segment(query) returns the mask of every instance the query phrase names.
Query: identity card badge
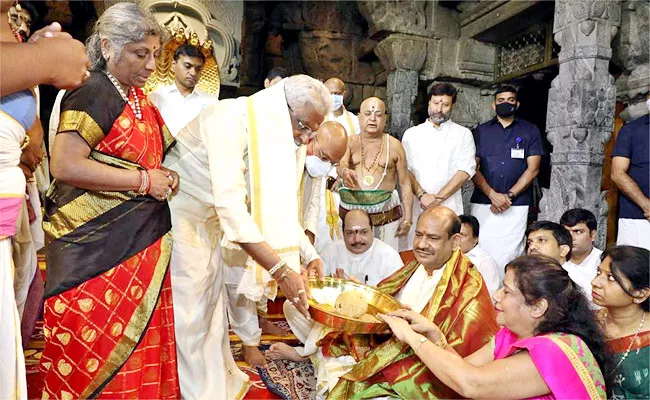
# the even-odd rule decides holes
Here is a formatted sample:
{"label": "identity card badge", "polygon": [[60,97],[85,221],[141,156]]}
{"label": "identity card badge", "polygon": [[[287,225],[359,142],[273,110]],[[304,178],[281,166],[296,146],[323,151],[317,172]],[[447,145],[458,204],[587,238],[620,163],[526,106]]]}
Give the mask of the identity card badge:
{"label": "identity card badge", "polygon": [[524,159],[525,154],[525,150],[523,148],[519,148],[522,141],[521,137],[516,137],[516,148],[511,148],[511,158],[516,159]]}

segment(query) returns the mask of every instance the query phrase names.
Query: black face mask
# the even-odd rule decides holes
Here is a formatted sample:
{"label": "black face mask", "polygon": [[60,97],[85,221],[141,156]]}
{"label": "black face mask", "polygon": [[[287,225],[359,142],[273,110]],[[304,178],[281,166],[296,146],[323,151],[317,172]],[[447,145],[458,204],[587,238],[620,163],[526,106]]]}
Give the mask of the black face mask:
{"label": "black face mask", "polygon": [[501,117],[506,118],[507,118],[515,114],[516,110],[516,106],[517,105],[506,102],[496,105],[496,114]]}

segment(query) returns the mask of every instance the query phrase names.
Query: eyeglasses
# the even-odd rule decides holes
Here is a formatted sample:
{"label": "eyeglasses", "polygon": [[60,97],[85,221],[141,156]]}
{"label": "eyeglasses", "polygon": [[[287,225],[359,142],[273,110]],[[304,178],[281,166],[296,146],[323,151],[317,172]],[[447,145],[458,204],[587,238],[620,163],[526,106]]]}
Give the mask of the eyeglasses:
{"label": "eyeglasses", "polygon": [[289,110],[290,111],[297,122],[299,129],[311,139],[315,136],[315,134],[314,130],[305,124],[300,120],[295,112],[288,103],[287,105]]}

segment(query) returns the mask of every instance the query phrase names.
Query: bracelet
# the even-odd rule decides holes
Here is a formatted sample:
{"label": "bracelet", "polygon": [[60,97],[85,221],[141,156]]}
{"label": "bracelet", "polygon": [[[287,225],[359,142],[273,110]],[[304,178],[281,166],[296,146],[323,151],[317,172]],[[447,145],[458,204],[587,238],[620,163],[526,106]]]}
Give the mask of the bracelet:
{"label": "bracelet", "polygon": [[145,170],[140,170],[140,184],[136,192],[140,195],[144,195],[147,194],[150,188],[150,180],[148,172]]}
{"label": "bracelet", "polygon": [[440,335],[442,336],[437,340],[434,343],[436,346],[442,349],[448,344],[444,335]]}
{"label": "bracelet", "polygon": [[417,195],[416,193],[416,197],[419,201],[420,200],[422,196],[426,194],[426,192],[427,191],[424,190],[420,191]]}
{"label": "bracelet", "polygon": [[25,135],[25,136],[20,146],[20,149],[21,151],[25,149],[30,143],[31,139],[29,135]]}
{"label": "bracelet", "polygon": [[417,353],[420,348],[424,343],[428,341],[428,339],[424,336],[420,336],[419,341],[416,347],[414,347],[414,354],[418,355],[417,354]]}
{"label": "bracelet", "polygon": [[283,260],[281,260],[276,264],[268,271],[271,276],[272,276],[283,267],[287,266],[286,265],[286,262]]}

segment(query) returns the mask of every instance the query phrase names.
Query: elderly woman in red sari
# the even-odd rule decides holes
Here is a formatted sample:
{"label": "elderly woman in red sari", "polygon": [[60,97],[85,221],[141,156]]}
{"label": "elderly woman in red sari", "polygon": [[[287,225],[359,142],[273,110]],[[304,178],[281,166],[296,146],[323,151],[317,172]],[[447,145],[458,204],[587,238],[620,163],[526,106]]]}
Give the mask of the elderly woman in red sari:
{"label": "elderly woman in red sari", "polygon": [[104,11],[87,43],[91,74],[86,85],[66,93],[62,101],[60,121],[51,159],[51,172],[55,179],[46,196],[44,224],[48,242],[46,251],[47,267],[44,316],[45,345],[40,366],[44,379],[43,398],[176,398],[180,396],[178,383],[170,277],[168,271],[171,250],[170,217],[167,198],[178,183],[177,174],[160,166],[164,155],[172,140],[157,109],[148,102],[141,89],[155,68],[155,59],[160,52],[164,31],[149,12],[132,3],[119,3]]}
{"label": "elderly woman in red sari", "polygon": [[618,246],[604,252],[601,257],[602,261],[592,282],[593,303],[603,307],[597,315],[605,331],[610,351],[615,355],[615,363],[611,373],[612,384],[608,389],[610,399],[650,399],[650,378],[648,374],[650,359],[650,307],[649,303],[650,291],[650,252],[646,249],[630,246]]}
{"label": "elderly woman in red sari", "polygon": [[409,310],[401,310],[381,317],[388,323],[397,338],[409,344],[414,352],[441,381],[466,398],[537,399],[605,399],[606,387],[601,370],[606,373],[611,363],[606,348],[604,336],[581,289],[571,280],[558,262],[545,256],[531,255],[517,258],[507,265],[504,286],[497,291],[494,296],[498,324],[502,326],[493,341],[463,359],[447,345],[443,336],[435,325]]}

